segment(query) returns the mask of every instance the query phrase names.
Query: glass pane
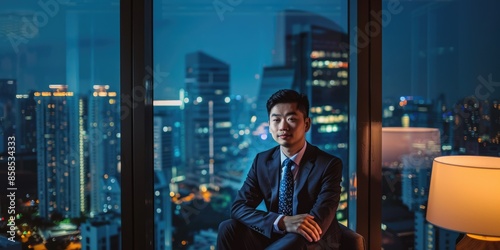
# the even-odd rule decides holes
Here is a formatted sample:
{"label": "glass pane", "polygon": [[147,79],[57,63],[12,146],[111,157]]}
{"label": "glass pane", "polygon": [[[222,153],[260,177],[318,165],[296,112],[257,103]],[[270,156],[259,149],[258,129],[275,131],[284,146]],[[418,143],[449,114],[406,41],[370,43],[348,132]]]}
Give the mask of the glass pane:
{"label": "glass pane", "polygon": [[500,98],[498,70],[500,63],[497,59],[500,49],[497,45],[499,16],[494,11],[500,7],[499,1],[383,1],[382,25],[383,29],[383,155],[382,240],[384,249],[454,249],[458,234],[432,225],[425,220],[429,184],[433,158],[442,155],[475,155],[500,156],[499,141],[500,137],[499,104]]}
{"label": "glass pane", "polygon": [[344,164],[343,190],[337,216],[342,223],[347,224],[349,125],[349,40],[347,32],[347,1],[329,0],[308,2],[300,1],[198,1],[194,0],[184,1],[156,0],[154,4],[155,126],[155,185],[157,222],[157,249],[209,249],[215,247],[218,223],[229,217],[230,206],[248,171],[256,154],[277,145],[268,132],[268,118],[265,104],[270,95],[280,89],[293,88],[308,95],[311,102],[312,129],[306,135],[308,141],[324,150],[341,158]]}
{"label": "glass pane", "polygon": [[71,1],[67,0],[17,1],[8,0],[0,3],[0,124],[0,160],[3,167],[0,171],[2,185],[0,202],[2,243],[21,245],[23,249],[121,249],[120,234],[120,124],[119,91],[120,87],[119,70],[120,62],[119,1]]}

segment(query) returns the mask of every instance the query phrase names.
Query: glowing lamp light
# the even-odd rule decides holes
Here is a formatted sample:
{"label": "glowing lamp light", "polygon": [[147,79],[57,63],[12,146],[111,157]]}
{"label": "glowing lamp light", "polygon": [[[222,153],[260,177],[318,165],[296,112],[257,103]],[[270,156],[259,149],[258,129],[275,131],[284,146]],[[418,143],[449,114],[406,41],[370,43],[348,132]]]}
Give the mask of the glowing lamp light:
{"label": "glowing lamp light", "polygon": [[444,156],[435,158],[433,162],[426,218],[431,223],[439,227],[464,233],[467,235],[457,245],[457,249],[471,249],[470,246],[460,246],[462,241],[470,242],[474,241],[475,249],[484,249],[493,245],[498,248],[487,248],[492,249],[500,248],[500,157],[474,156],[464,155]]}

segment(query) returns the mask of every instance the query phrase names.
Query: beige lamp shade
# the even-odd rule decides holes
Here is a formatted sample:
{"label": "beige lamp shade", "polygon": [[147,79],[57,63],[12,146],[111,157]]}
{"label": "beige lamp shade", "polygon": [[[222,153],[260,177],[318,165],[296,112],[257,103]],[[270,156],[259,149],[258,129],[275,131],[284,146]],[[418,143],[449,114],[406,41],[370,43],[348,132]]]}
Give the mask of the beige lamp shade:
{"label": "beige lamp shade", "polygon": [[440,133],[438,128],[405,127],[382,127],[382,165],[385,167],[398,167],[402,161],[402,156],[408,156],[412,158],[423,156],[437,156],[441,155]]}
{"label": "beige lamp shade", "polygon": [[496,237],[500,236],[500,157],[472,156],[442,156],[434,159],[433,163],[428,201],[427,213],[426,217],[429,222],[435,225],[447,229],[472,234],[484,236],[492,236]]}

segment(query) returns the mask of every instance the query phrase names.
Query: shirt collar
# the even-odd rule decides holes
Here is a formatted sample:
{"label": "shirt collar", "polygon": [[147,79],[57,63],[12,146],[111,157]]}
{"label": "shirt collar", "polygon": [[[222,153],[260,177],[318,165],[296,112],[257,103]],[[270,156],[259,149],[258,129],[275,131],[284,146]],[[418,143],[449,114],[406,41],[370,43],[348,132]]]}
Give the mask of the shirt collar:
{"label": "shirt collar", "polygon": [[[294,164],[297,166],[299,166],[299,164],[305,152],[307,144],[307,142],[306,141],[304,145],[301,149],[301,150],[289,158],[294,162]],[[281,165],[283,165],[284,160],[288,158],[282,151],[280,151],[281,157]]]}

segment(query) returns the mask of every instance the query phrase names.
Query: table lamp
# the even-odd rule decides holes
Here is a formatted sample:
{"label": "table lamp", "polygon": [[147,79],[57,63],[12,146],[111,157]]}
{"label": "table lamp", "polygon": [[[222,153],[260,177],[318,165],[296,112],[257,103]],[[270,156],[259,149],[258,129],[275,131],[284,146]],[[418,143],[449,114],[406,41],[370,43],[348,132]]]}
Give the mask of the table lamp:
{"label": "table lamp", "polygon": [[[439,227],[464,233],[469,241],[477,241],[468,246],[463,246],[463,250],[469,248],[473,245],[476,250],[480,244],[484,250],[486,245],[495,245],[494,249],[500,246],[500,157],[455,155],[436,157],[433,162],[429,195],[428,199],[426,219],[431,223]],[[456,247],[459,249],[460,241]]]}

